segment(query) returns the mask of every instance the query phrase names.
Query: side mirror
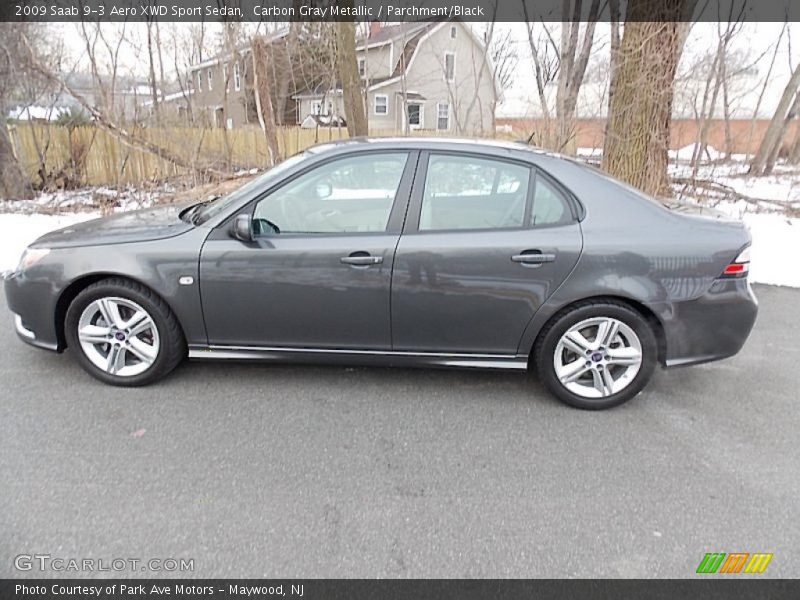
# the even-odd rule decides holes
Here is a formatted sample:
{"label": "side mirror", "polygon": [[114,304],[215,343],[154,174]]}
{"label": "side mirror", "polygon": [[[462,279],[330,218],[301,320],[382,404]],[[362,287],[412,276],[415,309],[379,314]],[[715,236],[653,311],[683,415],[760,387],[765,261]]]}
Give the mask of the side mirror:
{"label": "side mirror", "polygon": [[235,217],[233,222],[231,231],[232,237],[244,242],[252,242],[254,238],[252,220],[251,215],[243,214]]}

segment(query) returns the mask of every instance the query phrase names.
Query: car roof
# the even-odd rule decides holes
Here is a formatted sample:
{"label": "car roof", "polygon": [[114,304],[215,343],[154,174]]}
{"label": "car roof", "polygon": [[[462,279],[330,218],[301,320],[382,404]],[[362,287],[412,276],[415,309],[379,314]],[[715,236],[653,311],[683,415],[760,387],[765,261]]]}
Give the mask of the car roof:
{"label": "car roof", "polygon": [[512,154],[524,160],[537,156],[547,156],[555,158],[566,158],[555,153],[520,142],[485,139],[448,137],[418,136],[408,137],[359,137],[322,143],[308,148],[307,152],[314,154],[325,154],[372,148],[406,148],[410,150],[438,150],[469,151],[497,155]]}

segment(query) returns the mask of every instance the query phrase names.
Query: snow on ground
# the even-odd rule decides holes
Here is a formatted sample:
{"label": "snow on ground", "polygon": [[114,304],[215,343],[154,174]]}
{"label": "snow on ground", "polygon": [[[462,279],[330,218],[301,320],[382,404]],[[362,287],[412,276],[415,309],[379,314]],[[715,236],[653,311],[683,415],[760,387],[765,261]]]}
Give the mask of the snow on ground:
{"label": "snow on ground", "polygon": [[797,259],[800,255],[800,219],[787,217],[779,214],[749,212],[743,215],[743,219],[750,229],[752,236],[750,280],[754,282],[795,287],[800,287],[800,270],[797,266]]}
{"label": "snow on ground", "polygon": [[47,232],[69,226],[75,223],[88,220],[100,216],[96,213],[76,213],[56,215],[34,214],[7,214],[0,214],[0,273],[14,269],[17,265],[24,249],[36,239]]}
{"label": "snow on ground", "polygon": [[[669,158],[673,160],[686,161],[692,160],[696,151],[697,144],[689,144],[677,150],[669,150],[668,152]],[[715,161],[724,158],[724,154],[716,149],[712,145],[707,145],[704,152],[701,155],[701,160],[708,160]]]}

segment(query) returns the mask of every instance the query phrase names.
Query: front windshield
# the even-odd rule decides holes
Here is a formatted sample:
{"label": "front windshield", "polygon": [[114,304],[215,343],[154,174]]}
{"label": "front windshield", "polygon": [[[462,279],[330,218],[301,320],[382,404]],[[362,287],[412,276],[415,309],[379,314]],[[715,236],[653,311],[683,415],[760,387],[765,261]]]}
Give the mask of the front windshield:
{"label": "front windshield", "polygon": [[299,163],[308,156],[308,152],[300,152],[278,164],[246,184],[238,188],[231,193],[208,202],[199,209],[193,219],[194,224],[201,224],[219,214],[229,207],[241,200],[250,197],[255,193],[264,188],[273,180],[295,165]]}

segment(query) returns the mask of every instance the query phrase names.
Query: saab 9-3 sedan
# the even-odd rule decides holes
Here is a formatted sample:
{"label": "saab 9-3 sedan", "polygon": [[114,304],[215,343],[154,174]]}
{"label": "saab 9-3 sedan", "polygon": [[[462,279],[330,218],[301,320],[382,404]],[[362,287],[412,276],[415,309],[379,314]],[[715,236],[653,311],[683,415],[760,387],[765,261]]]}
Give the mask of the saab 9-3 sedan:
{"label": "saab 9-3 sedan", "polygon": [[27,248],[16,270],[6,276],[5,290],[19,336],[30,344],[59,352],[68,347],[86,372],[109,384],[128,386],[148,384],[166,375],[186,358],[535,370],[546,387],[561,400],[578,408],[597,409],[618,405],[642,391],[656,367],[694,364],[732,356],[741,349],[754,323],[758,307],[748,281],[750,234],[742,223],[676,212],[585,164],[518,144],[436,139],[360,139],[318,146],[288,159],[226,196],[189,205],[161,206],[90,221],[47,234]]}

